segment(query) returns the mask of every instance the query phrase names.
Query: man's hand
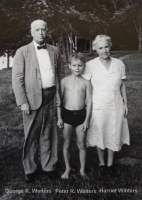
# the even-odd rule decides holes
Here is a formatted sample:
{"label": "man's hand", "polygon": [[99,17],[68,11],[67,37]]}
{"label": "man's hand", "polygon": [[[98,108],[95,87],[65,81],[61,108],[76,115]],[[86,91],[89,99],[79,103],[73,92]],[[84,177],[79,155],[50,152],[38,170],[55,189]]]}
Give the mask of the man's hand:
{"label": "man's hand", "polygon": [[25,113],[23,114],[28,114],[29,116],[30,112],[30,108],[28,103],[23,104],[21,106],[21,110]]}
{"label": "man's hand", "polygon": [[60,118],[59,120],[58,118],[57,125],[59,128],[63,128],[64,126],[63,120]]}
{"label": "man's hand", "polygon": [[84,121],[82,130],[85,132],[85,130],[86,132],[89,126],[89,123],[86,121]]}

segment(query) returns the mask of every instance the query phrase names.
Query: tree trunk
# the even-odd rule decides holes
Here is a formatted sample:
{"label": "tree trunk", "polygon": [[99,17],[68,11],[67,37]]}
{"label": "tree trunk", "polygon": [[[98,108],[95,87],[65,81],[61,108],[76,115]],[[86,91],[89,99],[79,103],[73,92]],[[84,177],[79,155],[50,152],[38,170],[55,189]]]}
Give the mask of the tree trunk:
{"label": "tree trunk", "polygon": [[85,41],[84,48],[84,52],[86,52],[86,39]]}
{"label": "tree trunk", "polygon": [[11,68],[9,66],[9,50],[8,48],[7,55],[7,69]]}
{"label": "tree trunk", "polygon": [[64,39],[63,38],[63,34],[61,32],[61,40],[62,52],[61,52],[66,58],[65,48]]}
{"label": "tree trunk", "polygon": [[60,52],[60,38],[58,37],[57,43],[57,47]]}
{"label": "tree trunk", "polygon": [[69,53],[69,46],[68,35],[66,35],[66,49],[67,59],[68,61]]}
{"label": "tree trunk", "polygon": [[72,34],[71,32],[69,36],[70,38],[70,55],[72,52],[72,44],[73,46],[72,41]]}
{"label": "tree trunk", "polygon": [[141,53],[142,51],[142,36],[140,35],[138,36],[139,42],[139,53]]}
{"label": "tree trunk", "polygon": [[88,52],[92,53],[92,43],[91,34],[90,36],[90,51]]}
{"label": "tree trunk", "polygon": [[52,45],[55,46],[55,42],[56,41],[52,40]]}
{"label": "tree trunk", "polygon": [[138,37],[139,43],[139,51],[141,54],[142,50],[142,19],[140,19],[139,22],[139,33]]}
{"label": "tree trunk", "polygon": [[139,7],[137,15],[137,21],[138,19],[137,23],[138,22],[137,24],[136,21],[135,17],[132,12],[131,12],[135,28],[138,36],[138,40],[139,44],[138,45],[138,49],[141,54],[142,50],[142,11],[141,13],[142,7],[142,0],[140,0],[139,3]]}
{"label": "tree trunk", "polygon": [[77,52],[77,35],[75,35],[75,52]]}
{"label": "tree trunk", "polygon": [[105,36],[107,32],[106,25],[106,11],[105,13],[104,19],[105,23],[105,27],[104,30]]}

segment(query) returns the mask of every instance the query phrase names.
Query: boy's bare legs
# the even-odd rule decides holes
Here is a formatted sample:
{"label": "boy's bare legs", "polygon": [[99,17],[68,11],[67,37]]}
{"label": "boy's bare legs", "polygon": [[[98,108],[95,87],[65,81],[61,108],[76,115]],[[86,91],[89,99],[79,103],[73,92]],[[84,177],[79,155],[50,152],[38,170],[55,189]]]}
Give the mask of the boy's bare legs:
{"label": "boy's bare legs", "polygon": [[108,156],[107,165],[108,167],[113,165],[114,152],[112,150],[108,149]]}
{"label": "boy's bare legs", "polygon": [[99,163],[100,161],[99,166],[104,166],[105,165],[104,156],[104,150],[103,150],[98,147],[96,147],[99,159]]}
{"label": "boy's bare legs", "polygon": [[65,163],[66,169],[64,173],[61,177],[63,179],[68,179],[69,177],[69,175],[71,168],[69,163],[70,159],[70,148],[72,137],[73,131],[73,127],[71,125],[64,123],[63,136],[64,141],[63,148],[63,154]]}
{"label": "boy's bare legs", "polygon": [[83,128],[82,125],[80,125],[76,127],[77,142],[78,144],[79,151],[80,163],[81,167],[80,169],[80,173],[83,178],[87,178],[87,176],[85,172],[86,156],[86,141],[85,143],[86,139],[86,132],[85,132],[81,129]]}

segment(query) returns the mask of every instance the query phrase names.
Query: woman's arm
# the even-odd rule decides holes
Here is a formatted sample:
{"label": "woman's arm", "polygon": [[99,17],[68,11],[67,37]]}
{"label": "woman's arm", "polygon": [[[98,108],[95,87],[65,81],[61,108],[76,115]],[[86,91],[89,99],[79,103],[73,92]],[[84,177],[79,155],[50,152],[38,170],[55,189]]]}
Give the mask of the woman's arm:
{"label": "woman's arm", "polygon": [[122,98],[123,96],[124,106],[124,116],[125,118],[128,114],[128,110],[127,101],[127,94],[126,89],[125,80],[122,80],[121,90]]}

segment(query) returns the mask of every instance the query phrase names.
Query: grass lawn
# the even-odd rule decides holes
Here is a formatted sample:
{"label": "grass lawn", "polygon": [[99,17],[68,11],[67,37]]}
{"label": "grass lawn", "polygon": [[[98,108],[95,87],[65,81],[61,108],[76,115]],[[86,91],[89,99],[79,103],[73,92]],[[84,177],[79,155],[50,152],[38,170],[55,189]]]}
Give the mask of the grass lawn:
{"label": "grass lawn", "polygon": [[[78,172],[79,170],[79,166],[78,149],[76,143],[76,139],[74,138],[72,147],[71,158],[71,164],[75,171],[68,181],[63,181],[59,178],[64,171],[64,165],[62,153],[62,132],[59,130],[59,147],[58,145],[59,160],[57,168],[57,174],[48,176],[48,175],[43,174],[39,163],[38,173],[35,182],[28,184],[25,183],[24,176],[24,172],[22,162],[22,149],[24,141],[24,137],[21,112],[16,106],[14,97],[11,86],[11,70],[4,69],[0,71],[0,148],[0,200],[86,200],[142,200],[142,164],[138,163],[131,165],[126,165],[122,164],[116,165],[116,174],[112,176],[106,173],[104,174],[98,167],[98,160],[95,148],[88,148],[87,153],[87,161],[86,170],[90,180],[86,181],[82,180]],[[126,66],[127,74],[127,88],[128,98],[129,114],[128,118],[131,140],[131,146],[124,145],[121,151],[115,154],[115,161],[122,158],[128,157],[142,160],[142,120],[141,122],[142,114],[142,54],[135,53],[130,55],[123,60]],[[121,57],[126,55],[126,52],[113,52],[114,57]],[[50,193],[39,193],[41,192],[34,193],[34,189],[43,190]],[[92,59],[92,55],[90,55],[85,58],[88,60]],[[63,190],[62,193],[56,192],[56,189]],[[68,74],[69,70],[66,68],[64,73]],[[106,192],[101,190],[103,189],[110,189]],[[124,189],[133,189],[128,192]],[[14,193],[15,191],[19,189],[18,194]],[[78,190],[82,188],[82,193]],[[87,193],[83,193],[85,189]],[[70,189],[74,190],[72,193]]]}

